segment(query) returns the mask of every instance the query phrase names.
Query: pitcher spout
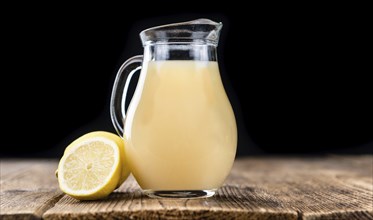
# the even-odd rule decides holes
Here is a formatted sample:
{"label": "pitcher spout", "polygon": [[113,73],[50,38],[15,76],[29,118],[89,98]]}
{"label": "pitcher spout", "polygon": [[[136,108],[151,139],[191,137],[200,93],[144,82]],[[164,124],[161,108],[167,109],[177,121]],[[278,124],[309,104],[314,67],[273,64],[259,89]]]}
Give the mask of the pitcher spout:
{"label": "pitcher spout", "polygon": [[145,30],[140,33],[140,36],[143,46],[151,44],[160,43],[174,43],[172,42],[181,43],[194,43],[211,44],[217,47],[218,43],[220,34],[223,24],[220,22],[218,23],[208,19],[198,19],[194,20],[185,22],[169,24],[160,26],[153,27]]}

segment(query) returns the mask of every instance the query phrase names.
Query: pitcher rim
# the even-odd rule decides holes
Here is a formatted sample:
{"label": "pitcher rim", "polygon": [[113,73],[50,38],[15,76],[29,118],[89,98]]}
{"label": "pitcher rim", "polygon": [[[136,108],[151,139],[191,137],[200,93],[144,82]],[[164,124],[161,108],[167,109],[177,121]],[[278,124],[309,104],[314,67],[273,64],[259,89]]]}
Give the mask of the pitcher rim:
{"label": "pitcher rim", "polygon": [[157,44],[207,44],[217,46],[218,44],[221,29],[223,25],[222,22],[216,22],[209,19],[203,18],[182,22],[166,24],[148,28],[140,32],[140,36],[143,46]]}

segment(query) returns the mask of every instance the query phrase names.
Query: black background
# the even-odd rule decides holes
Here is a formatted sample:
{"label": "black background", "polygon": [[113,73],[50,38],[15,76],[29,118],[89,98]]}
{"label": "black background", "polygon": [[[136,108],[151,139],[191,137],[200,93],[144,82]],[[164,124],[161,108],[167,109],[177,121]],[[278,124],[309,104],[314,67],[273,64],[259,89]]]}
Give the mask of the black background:
{"label": "black background", "polygon": [[239,131],[238,155],[269,154],[371,153],[373,148],[372,107],[371,52],[368,48],[369,36],[368,12],[364,5],[277,5],[219,6],[218,2],[214,6],[179,2],[171,5],[150,5],[142,2],[139,6],[90,4],[84,5],[15,5],[3,8],[7,12],[2,22],[3,61],[1,73],[2,114],[1,157],[60,157],[66,145],[81,135],[94,130],[114,131],[109,114],[109,99],[116,71],[127,58],[142,53],[142,46],[138,35],[141,30],[158,25],[189,20],[203,17],[224,23],[218,52],[220,69],[224,85],[231,101],[236,115]]}

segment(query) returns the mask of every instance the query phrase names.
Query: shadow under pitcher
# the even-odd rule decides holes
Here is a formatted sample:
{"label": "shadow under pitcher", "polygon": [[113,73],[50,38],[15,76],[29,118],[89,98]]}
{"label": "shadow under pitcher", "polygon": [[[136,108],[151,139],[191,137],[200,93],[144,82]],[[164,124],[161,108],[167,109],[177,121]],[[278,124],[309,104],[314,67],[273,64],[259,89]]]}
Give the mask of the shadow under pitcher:
{"label": "shadow under pitcher", "polygon": [[[136,56],[129,59],[120,67],[115,80],[112,92],[110,107],[111,118],[114,126],[119,135],[124,137],[126,160],[133,175],[146,194],[151,197],[188,198],[211,197],[222,184],[231,170],[236,153],[237,141],[237,128],[234,114],[221,80],[217,59],[217,47],[222,24],[206,19],[200,19],[187,22],[171,24],[150,28],[142,31],[140,35],[144,49],[143,55]],[[126,113],[125,109],[126,95],[130,79],[135,72],[140,72],[138,83]]]}

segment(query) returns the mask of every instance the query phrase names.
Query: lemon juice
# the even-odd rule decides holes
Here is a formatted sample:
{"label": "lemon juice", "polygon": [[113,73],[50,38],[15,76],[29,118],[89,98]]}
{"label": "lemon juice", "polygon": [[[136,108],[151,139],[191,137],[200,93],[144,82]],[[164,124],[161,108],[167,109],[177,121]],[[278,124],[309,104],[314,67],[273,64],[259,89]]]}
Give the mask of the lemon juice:
{"label": "lemon juice", "polygon": [[221,80],[217,62],[213,61],[179,60],[168,60],[166,61],[151,61],[144,63],[136,91],[129,106],[124,124],[125,153],[127,161],[132,173],[142,188],[149,191],[176,190],[214,190],[221,186],[229,173],[235,157],[237,141],[237,134],[235,118]]}

